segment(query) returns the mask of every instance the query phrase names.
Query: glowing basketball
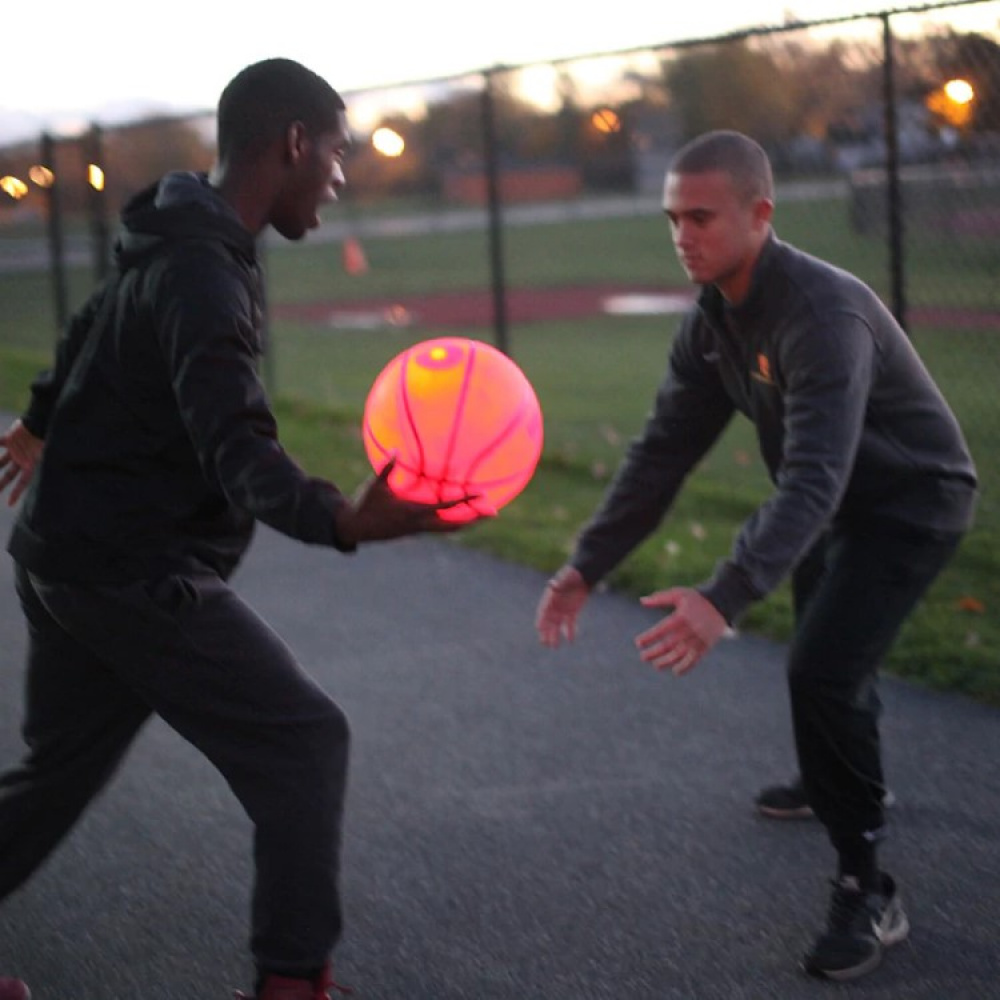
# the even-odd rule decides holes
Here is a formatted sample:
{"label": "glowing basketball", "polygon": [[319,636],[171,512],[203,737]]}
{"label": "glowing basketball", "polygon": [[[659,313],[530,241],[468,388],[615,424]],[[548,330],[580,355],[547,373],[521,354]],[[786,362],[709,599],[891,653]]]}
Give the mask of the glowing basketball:
{"label": "glowing basketball", "polygon": [[525,375],[509,357],[484,342],[462,338],[442,338],[418,343],[396,356],[378,375],[368,395],[364,411],[363,440],[370,463],[379,471],[394,453],[397,461],[388,481],[395,494],[422,502],[442,502],[477,493],[482,499],[441,512],[442,519],[464,522],[501,508],[519,494],[529,482],[540,458],[543,440],[542,414],[535,392]]}

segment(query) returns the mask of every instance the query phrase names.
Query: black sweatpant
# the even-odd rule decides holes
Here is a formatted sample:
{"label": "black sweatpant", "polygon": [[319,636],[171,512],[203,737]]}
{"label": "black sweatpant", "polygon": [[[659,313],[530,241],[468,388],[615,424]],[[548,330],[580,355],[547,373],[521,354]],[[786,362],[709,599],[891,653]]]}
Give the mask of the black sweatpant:
{"label": "black sweatpant", "polygon": [[899,523],[861,526],[835,525],[800,564],[792,579],[797,622],[789,653],[788,672],[794,734],[801,773],[808,801],[843,858],[845,846],[861,841],[872,843],[881,838],[884,822],[882,799],[885,791],[878,723],[881,708],[877,690],[877,670],[910,613],[954,553],[961,535],[927,533]]}
{"label": "black sweatpant", "polygon": [[290,975],[324,965],[341,931],[338,871],[349,731],[342,710],[300,669],[288,647],[223,581],[213,576],[167,578],[121,586],[45,583],[17,566],[17,587],[29,630],[24,738],[29,751],[19,765],[0,776],[0,899],[14,890],[42,863],[113,774],[134,737],[153,712],[207,756],[224,777],[253,822],[255,875],[252,903],[251,952],[260,967]]}

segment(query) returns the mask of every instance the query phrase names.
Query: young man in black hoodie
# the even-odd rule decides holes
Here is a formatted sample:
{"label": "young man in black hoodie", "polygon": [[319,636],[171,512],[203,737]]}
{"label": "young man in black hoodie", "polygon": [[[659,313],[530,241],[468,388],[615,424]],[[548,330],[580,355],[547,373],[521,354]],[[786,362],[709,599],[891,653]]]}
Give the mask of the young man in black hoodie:
{"label": "young man in black hoodie", "polygon": [[667,616],[636,639],[643,661],[681,676],[695,666],[747,609],[796,570],[797,624],[789,655],[789,680],[795,740],[807,803],[826,827],[839,861],[828,925],[803,960],[808,972],[837,980],[858,977],[878,965],[884,948],[905,938],[908,926],[894,882],[878,865],[875,846],[883,836],[884,785],[878,733],[877,668],[905,620],[955,550],[973,515],[976,473],[957,421],[898,324],[872,291],[854,277],[779,241],[772,232],[773,184],[768,158],[758,144],[736,132],[713,132],[695,140],[677,154],[666,177],[664,206],[680,261],[691,280],[703,286],[698,302],[681,324],[646,428],[633,443],[600,508],[581,534],[570,560],[551,580],[539,603],[537,625],[542,643],[552,646],[574,637],[578,616],[594,585],[657,527],[686,478],[737,411],[751,420],[776,491],[747,521],[713,578],[694,588],[675,587],[642,599],[647,607],[668,609]]}
{"label": "young man in black hoodie", "polygon": [[[310,477],[283,451],[259,374],[264,296],[254,240],[268,225],[295,241],[319,224],[318,209],[344,185],[342,161],[350,142],[343,101],[323,79],[295,62],[276,58],[247,67],[226,86],[218,106],[218,166],[211,176],[171,173],[126,206],[113,277],[72,320],[59,346],[53,370],[34,382],[29,409],[0,439],[0,488],[25,497],[8,545],[29,630],[25,759],[0,777],[0,898],[14,891],[41,864],[112,775],[144,722],[155,712],[210,759],[231,786],[256,828],[251,948],[259,971],[257,1000],[315,1000],[328,994],[330,955],[341,930],[338,861],[348,745],[348,725],[339,707],[298,666],[287,647],[227,586],[259,520],[298,540],[351,552],[361,543],[453,529],[437,512],[453,504],[425,505],[399,500],[388,489],[386,468],[350,500],[329,482]],[[24,984],[6,980],[7,997],[17,997]]]}

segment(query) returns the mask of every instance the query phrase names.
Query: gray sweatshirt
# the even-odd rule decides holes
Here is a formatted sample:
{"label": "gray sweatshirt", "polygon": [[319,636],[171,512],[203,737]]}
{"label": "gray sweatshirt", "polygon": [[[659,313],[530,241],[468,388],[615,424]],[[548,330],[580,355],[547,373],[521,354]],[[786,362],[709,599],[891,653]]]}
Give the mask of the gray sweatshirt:
{"label": "gray sweatshirt", "polygon": [[729,558],[720,564],[713,578],[698,588],[731,623],[781,582],[831,523],[902,525],[935,533],[961,533],[970,526],[976,497],[976,472],[958,422],[898,323],[872,290],[855,277],[771,237],[758,258],[748,296],[739,306],[730,307],[714,286],[705,286],[695,307],[686,315],[671,349],[668,368],[642,433],[631,445],[598,511],[581,533],[571,562],[591,585],[604,576],[657,527],[689,473],[720,435],[735,411],[747,416],[756,427],[760,451],[776,490],[740,529]]}

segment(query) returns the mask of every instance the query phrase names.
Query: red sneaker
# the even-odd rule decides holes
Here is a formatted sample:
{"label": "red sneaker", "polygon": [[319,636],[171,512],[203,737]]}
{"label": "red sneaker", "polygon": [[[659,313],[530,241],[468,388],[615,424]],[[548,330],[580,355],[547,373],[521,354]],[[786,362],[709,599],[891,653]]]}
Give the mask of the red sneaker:
{"label": "red sneaker", "polygon": [[[344,995],[353,994],[353,989],[334,983],[329,965],[317,980],[291,978],[272,974],[265,975],[260,991],[255,997],[236,991],[234,1000],[329,1000],[331,990]],[[9,1000],[1,992],[0,1000]],[[21,1000],[12,995],[11,1000]]]}
{"label": "red sneaker", "polygon": [[0,977],[0,1000],[30,1000],[30,992],[26,984],[22,981],[18,979],[6,978]]}

